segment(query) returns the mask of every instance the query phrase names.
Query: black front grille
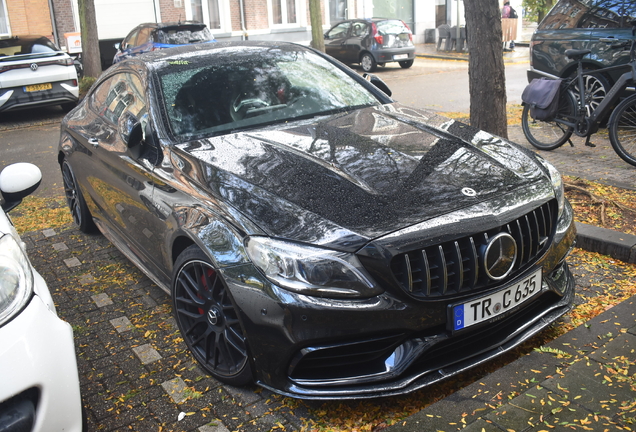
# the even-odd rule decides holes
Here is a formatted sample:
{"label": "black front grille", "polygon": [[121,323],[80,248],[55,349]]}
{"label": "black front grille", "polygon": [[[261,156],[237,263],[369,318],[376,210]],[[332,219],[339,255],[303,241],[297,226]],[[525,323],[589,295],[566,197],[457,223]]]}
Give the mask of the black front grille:
{"label": "black front grille", "polygon": [[454,240],[398,255],[391,262],[391,271],[403,289],[414,297],[423,299],[440,298],[479,291],[499,283],[489,278],[483,270],[483,252],[489,239],[502,232],[508,233],[515,239],[517,246],[517,259],[509,278],[514,277],[533,263],[543,254],[549,245],[556,224],[557,212],[557,200],[552,200],[527,214],[502,226]]}

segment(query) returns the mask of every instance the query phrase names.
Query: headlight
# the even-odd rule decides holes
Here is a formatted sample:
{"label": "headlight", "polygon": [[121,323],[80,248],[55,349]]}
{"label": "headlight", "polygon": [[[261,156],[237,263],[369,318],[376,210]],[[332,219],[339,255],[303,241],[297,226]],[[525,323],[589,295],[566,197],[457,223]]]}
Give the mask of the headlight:
{"label": "headlight", "polygon": [[552,184],[558,203],[558,214],[561,215],[563,211],[565,200],[564,187],[562,177],[558,170],[550,163],[540,156],[536,155],[538,160],[544,165],[548,171]]}
{"label": "headlight", "polygon": [[30,263],[19,244],[12,235],[7,234],[0,237],[0,325],[2,325],[20,311],[30,298],[33,291],[33,276]]}
{"label": "headlight", "polygon": [[353,254],[328,250],[271,239],[264,237],[252,237],[248,240],[246,250],[252,261],[265,275],[270,280],[283,288],[303,294],[336,298],[358,298],[369,297],[380,294],[382,290],[374,285],[371,279],[358,260]]}

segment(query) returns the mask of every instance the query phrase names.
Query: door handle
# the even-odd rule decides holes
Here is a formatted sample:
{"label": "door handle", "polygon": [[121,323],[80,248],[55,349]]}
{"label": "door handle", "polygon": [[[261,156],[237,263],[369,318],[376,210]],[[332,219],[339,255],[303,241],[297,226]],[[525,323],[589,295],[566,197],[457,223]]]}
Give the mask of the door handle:
{"label": "door handle", "polygon": [[95,147],[96,147],[100,144],[99,143],[98,139],[93,137],[88,139],[88,143]]}

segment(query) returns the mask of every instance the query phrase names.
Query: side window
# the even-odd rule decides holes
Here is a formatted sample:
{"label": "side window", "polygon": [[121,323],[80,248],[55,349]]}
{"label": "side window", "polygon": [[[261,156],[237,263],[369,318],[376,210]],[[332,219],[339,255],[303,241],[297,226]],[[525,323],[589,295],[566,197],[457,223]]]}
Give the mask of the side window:
{"label": "side window", "polygon": [[91,108],[112,123],[117,124],[120,116],[126,111],[132,112],[139,120],[146,114],[147,108],[143,91],[143,87],[138,76],[128,73],[121,73],[110,78],[101,84],[91,95],[89,100]]}
{"label": "side window", "polygon": [[151,41],[152,29],[147,27],[140,30],[135,43],[135,46],[137,46],[145,44]]}
{"label": "side window", "polygon": [[351,24],[350,22],[345,22],[339,24],[329,31],[328,36],[329,39],[334,39],[346,37],[348,34]]}
{"label": "side window", "polygon": [[134,30],[131,34],[126,37],[122,43],[122,49],[126,49],[130,47],[135,46],[137,37],[139,30],[137,29],[138,30]]}
{"label": "side window", "polygon": [[578,28],[630,28],[629,22],[636,17],[636,3],[631,0],[593,0],[588,3],[589,7],[585,8],[584,12],[578,24]]}
{"label": "side window", "polygon": [[368,27],[366,23],[357,22],[353,24],[352,31],[352,36],[357,37],[363,37],[367,36],[368,32]]}

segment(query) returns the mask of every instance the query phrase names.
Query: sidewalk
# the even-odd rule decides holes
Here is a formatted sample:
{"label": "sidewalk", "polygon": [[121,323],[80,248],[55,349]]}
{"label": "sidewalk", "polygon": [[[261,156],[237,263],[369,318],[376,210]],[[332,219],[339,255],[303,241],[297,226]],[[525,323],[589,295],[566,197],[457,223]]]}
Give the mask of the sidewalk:
{"label": "sidewalk", "polygon": [[[428,44],[415,44],[416,50],[416,57],[432,59],[464,61],[469,61],[469,52],[462,52],[437,50],[436,44]],[[529,61],[529,50],[528,46],[522,46],[523,42],[520,42],[516,47],[514,51],[503,51],[504,63],[525,62]]]}
{"label": "sidewalk", "polygon": [[[613,379],[611,371],[633,362],[636,344],[636,295],[561,337],[523,357],[400,422],[383,430],[387,432],[457,431],[476,432],[485,431],[534,432],[552,430],[588,430],[595,431],[634,430],[635,400],[634,384]],[[633,363],[629,373],[634,373]]]}

